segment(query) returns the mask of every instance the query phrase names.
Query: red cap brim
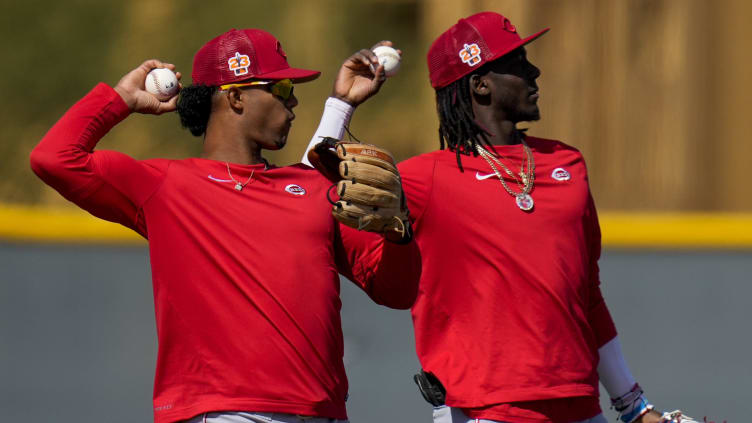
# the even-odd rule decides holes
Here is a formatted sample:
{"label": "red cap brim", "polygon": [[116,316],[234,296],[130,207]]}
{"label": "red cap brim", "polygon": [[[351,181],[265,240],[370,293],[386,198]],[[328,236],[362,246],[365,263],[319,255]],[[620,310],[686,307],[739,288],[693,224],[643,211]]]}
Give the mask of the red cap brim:
{"label": "red cap brim", "polygon": [[[546,28],[532,35],[527,37],[507,46],[505,50],[495,53],[498,55],[488,60],[489,62],[493,62],[522,47],[530,43],[538,38],[547,32],[551,28]],[[470,73],[469,71],[464,74]]]}
{"label": "red cap brim", "polygon": [[550,30],[550,28],[546,28],[536,33],[521,40],[521,42],[518,47],[523,46],[535,40]]}
{"label": "red cap brim", "polygon": [[319,71],[296,68],[289,68],[281,70],[267,73],[254,76],[254,79],[267,79],[274,80],[291,79],[293,83],[302,83],[314,80],[320,76],[321,72]]}

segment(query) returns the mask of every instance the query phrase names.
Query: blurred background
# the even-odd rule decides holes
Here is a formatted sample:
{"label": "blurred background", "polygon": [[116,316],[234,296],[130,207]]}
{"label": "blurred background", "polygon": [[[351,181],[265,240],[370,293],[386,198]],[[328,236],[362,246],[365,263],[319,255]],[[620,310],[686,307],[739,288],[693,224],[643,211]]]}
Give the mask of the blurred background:
{"label": "blurred background", "polygon": [[[340,62],[357,50],[388,38],[404,51],[401,72],[356,112],[350,128],[360,139],[388,147],[400,160],[438,148],[434,94],[428,82],[425,54],[432,40],[461,17],[487,9],[507,15],[523,37],[547,26],[552,31],[527,47],[529,60],[541,69],[541,121],[525,125],[533,135],[562,140],[581,149],[588,162],[592,190],[601,215],[605,252],[601,261],[604,288],[634,372],[659,408],[683,407],[696,417],[741,422],[752,393],[748,320],[752,317],[741,300],[752,296],[752,188],[749,183],[752,126],[748,104],[752,88],[752,2],[745,0],[338,0],[260,1],[132,0],[127,2],[6,0],[0,1],[0,128],[0,410],[6,416],[33,421],[149,421],[151,383],[156,347],[146,244],[135,234],[82,213],[31,174],[28,153],[64,111],[100,81],[114,86],[120,77],[149,57],[175,63],[188,85],[193,54],[204,42],[231,28],[260,27],[279,38],[293,66],[322,70],[319,80],[295,87],[300,103],[288,147],[267,157],[279,166],[298,162],[315,128]],[[352,382],[350,411],[353,422],[430,421],[430,409],[412,387],[411,372],[416,369],[409,314],[371,307],[356,289],[343,288],[348,371]],[[181,128],[175,113],[162,116],[132,115],[107,135],[100,148],[119,150],[140,159],[156,157],[179,158],[199,155],[202,141]]]}

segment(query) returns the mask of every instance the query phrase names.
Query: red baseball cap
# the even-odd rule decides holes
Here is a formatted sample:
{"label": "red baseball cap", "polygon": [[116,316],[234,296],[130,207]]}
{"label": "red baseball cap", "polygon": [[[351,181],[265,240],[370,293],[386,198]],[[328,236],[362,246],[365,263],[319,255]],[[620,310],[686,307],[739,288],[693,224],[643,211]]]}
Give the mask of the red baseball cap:
{"label": "red baseball cap", "polygon": [[431,85],[436,89],[444,87],[477,69],[483,64],[497,59],[514,50],[531,42],[547,32],[549,28],[544,29],[528,37],[523,39],[517,34],[515,26],[505,17],[495,12],[482,12],[460,20],[436,39],[430,47],[427,57]]}
{"label": "red baseball cap", "polygon": [[291,79],[294,83],[307,82],[315,79],[320,75],[319,71],[291,68],[279,41],[272,35],[265,31],[257,29],[246,29],[240,30],[232,29],[227,32],[216,37],[205,44],[194,56],[192,75],[193,84],[201,84],[211,86],[217,86],[252,79],[265,79],[272,80]]}

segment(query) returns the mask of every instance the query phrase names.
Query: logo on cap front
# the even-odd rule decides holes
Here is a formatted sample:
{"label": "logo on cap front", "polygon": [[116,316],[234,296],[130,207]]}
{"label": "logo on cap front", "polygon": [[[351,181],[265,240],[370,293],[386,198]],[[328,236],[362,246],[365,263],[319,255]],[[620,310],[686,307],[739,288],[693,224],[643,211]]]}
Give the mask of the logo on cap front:
{"label": "logo on cap front", "polygon": [[481,62],[481,58],[480,56],[481,50],[477,44],[474,43],[469,45],[464,43],[464,48],[459,51],[459,55],[462,61],[470,66],[474,66]]}
{"label": "logo on cap front", "polygon": [[239,76],[243,75],[248,74],[248,69],[251,63],[250,58],[246,55],[242,55],[237,51],[234,56],[229,58],[227,62],[230,70],[234,72],[235,76]]}
{"label": "logo on cap front", "polygon": [[286,59],[287,58],[286,54],[282,48],[281,44],[278,40],[276,43],[276,50],[280,55]]}

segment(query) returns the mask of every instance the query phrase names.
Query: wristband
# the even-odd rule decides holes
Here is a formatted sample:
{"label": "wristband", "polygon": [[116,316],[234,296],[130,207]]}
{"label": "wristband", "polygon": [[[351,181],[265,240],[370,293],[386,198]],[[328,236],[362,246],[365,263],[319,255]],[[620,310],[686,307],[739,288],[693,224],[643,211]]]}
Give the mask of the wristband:
{"label": "wristband", "polygon": [[339,140],[343,138],[345,130],[349,123],[355,108],[349,104],[337,98],[331,97],[326,100],[324,111],[318,128],[316,132],[309,143],[308,147],[302,157],[301,162],[307,165],[312,166],[307,157],[308,152],[326,137],[333,138]]}

